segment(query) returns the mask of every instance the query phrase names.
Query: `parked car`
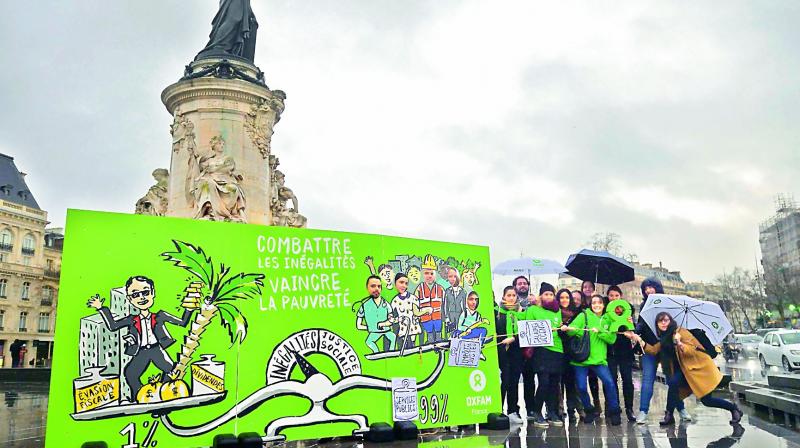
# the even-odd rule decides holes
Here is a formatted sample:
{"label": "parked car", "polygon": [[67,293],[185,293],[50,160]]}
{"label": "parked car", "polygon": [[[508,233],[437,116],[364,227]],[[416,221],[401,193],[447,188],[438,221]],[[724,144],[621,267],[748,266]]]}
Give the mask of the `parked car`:
{"label": "parked car", "polygon": [[758,350],[759,361],[763,370],[768,370],[769,366],[782,366],[785,371],[790,372],[794,369],[800,369],[800,330],[777,330],[767,334],[759,345]]}
{"label": "parked car", "polygon": [[777,328],[760,328],[755,331],[755,334],[762,338],[768,333],[770,332],[780,330]]}
{"label": "parked car", "polygon": [[763,338],[755,334],[735,334],[736,341],[741,344],[741,351],[740,355],[744,358],[752,358],[754,359],[758,357],[758,347]]}

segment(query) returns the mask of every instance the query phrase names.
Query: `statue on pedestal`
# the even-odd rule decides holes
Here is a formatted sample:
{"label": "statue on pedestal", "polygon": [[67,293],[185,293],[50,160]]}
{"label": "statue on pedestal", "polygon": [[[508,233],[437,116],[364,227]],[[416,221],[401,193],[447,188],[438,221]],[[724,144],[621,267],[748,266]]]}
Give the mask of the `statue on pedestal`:
{"label": "statue on pedestal", "polygon": [[169,174],[168,169],[160,168],[155,170],[152,174],[157,183],[148,190],[146,195],[141,198],[136,202],[135,211],[136,214],[159,216],[165,216],[168,204],[168,194]]}
{"label": "statue on pedestal", "polygon": [[224,57],[236,56],[254,63],[255,47],[258,24],[251,8],[250,0],[220,0],[220,8],[212,22],[212,30],[209,36],[209,41],[205,48],[198,53],[195,60],[211,57]]}
{"label": "statue on pedestal", "polygon": [[[270,200],[270,205],[272,216],[272,224],[277,226],[300,227],[305,227],[307,222],[307,218],[299,213],[298,199],[290,188],[285,186],[285,175],[277,168],[279,161],[277,157],[269,155],[271,177]],[[293,208],[287,208],[287,202],[291,200]]]}
{"label": "statue on pedestal", "polygon": [[194,149],[190,153],[188,175],[186,181],[187,200],[196,210],[195,219],[202,219],[220,221],[246,222],[245,211],[246,204],[243,190],[240,184],[243,178],[237,171],[233,157],[224,155],[223,151],[225,143],[224,138],[220,135],[212,138],[210,142],[211,150],[209,154],[200,155]]}

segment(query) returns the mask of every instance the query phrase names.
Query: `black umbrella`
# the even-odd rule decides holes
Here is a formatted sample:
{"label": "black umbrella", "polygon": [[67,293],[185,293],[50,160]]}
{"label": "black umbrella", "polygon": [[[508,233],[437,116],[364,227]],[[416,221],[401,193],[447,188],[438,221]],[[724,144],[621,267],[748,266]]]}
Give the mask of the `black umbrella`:
{"label": "black umbrella", "polygon": [[628,262],[605,251],[596,251],[587,249],[583,249],[576,253],[570,255],[565,265],[568,274],[581,280],[589,280],[599,284],[612,285],[619,284],[634,280],[634,268]]}

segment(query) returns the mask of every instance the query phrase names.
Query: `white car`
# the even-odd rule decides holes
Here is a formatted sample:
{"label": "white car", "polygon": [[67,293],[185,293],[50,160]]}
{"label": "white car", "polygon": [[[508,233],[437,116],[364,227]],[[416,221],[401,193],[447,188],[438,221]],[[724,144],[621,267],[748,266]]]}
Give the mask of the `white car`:
{"label": "white car", "polygon": [[769,366],[782,366],[785,371],[790,372],[795,369],[800,369],[800,330],[778,330],[766,334],[763,340],[758,347],[758,354],[760,363],[763,370],[768,370]]}

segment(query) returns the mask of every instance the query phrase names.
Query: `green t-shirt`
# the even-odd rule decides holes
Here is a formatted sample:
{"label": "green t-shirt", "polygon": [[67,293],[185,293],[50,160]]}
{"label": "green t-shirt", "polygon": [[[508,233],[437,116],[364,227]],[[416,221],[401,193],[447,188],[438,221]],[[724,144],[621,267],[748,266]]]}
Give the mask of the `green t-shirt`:
{"label": "green t-shirt", "polygon": [[576,316],[569,326],[576,330],[568,331],[569,336],[576,336],[582,334],[584,325],[589,329],[595,328],[601,331],[596,333],[591,331],[588,332],[590,339],[590,355],[585,361],[580,363],[571,361],[570,365],[578,366],[607,365],[607,345],[612,344],[616,341],[617,333],[610,331],[610,326],[611,320],[604,315],[602,318],[590,311],[585,311]]}
{"label": "green t-shirt", "polygon": [[[562,317],[560,308],[557,312],[550,311],[542,307],[535,305],[531,305],[524,311],[514,311],[513,313],[517,318],[519,320],[549,320],[553,329],[553,346],[543,347],[549,350],[559,353],[563,353],[563,345],[561,340],[556,331],[562,324]],[[518,333],[516,326],[515,326],[513,335]]]}

